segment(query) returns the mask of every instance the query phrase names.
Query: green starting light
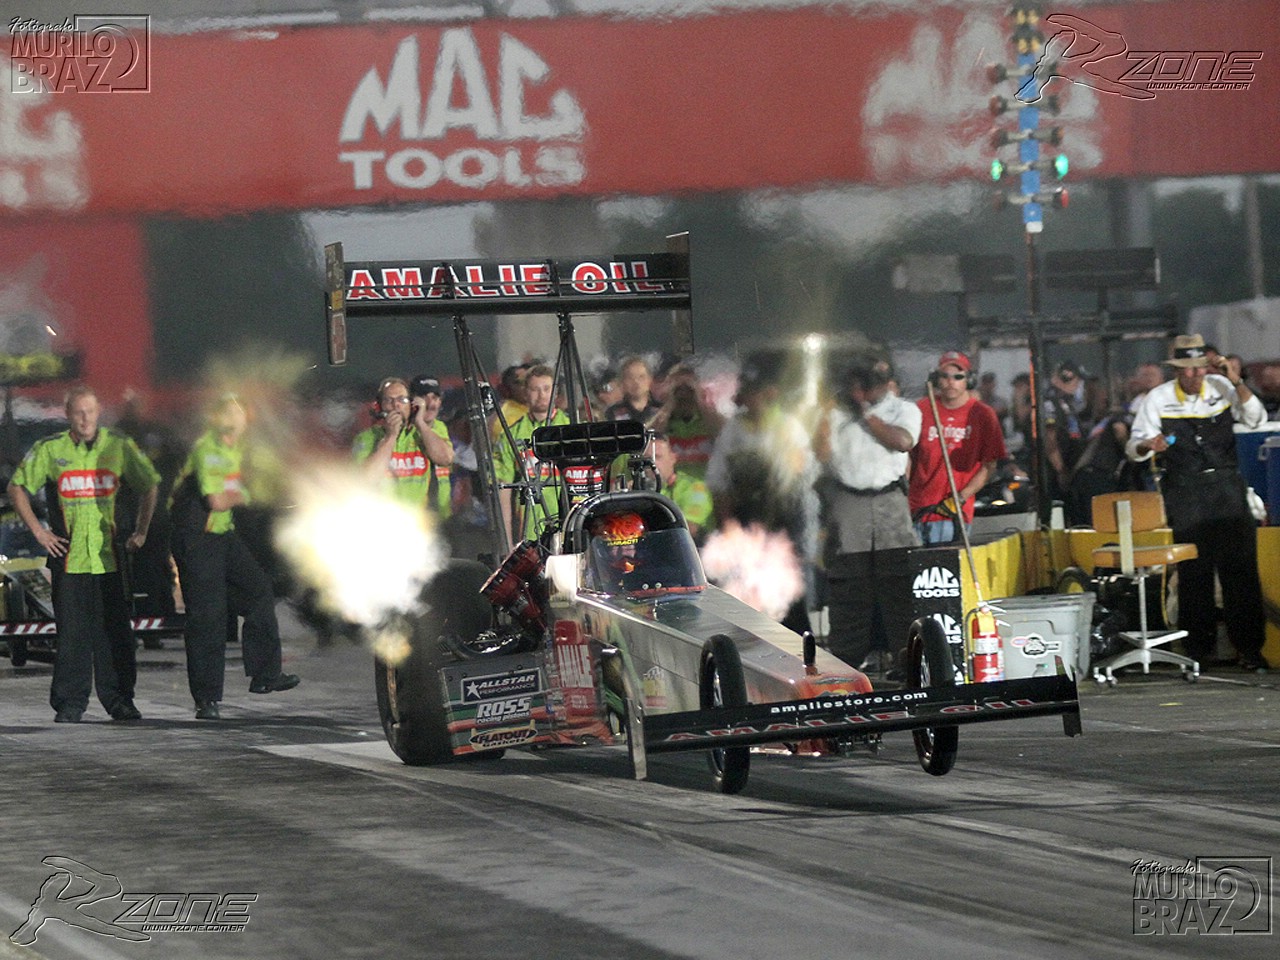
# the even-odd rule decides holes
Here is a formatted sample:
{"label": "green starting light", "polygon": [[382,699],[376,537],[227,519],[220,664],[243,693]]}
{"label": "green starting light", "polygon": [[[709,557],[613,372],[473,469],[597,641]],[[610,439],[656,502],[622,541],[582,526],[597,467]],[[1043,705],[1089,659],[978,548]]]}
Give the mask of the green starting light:
{"label": "green starting light", "polygon": [[1053,169],[1058,179],[1063,179],[1067,175],[1069,166],[1068,157],[1064,154],[1059,154],[1055,156],[1053,163]]}
{"label": "green starting light", "polygon": [[1006,166],[1004,162],[999,159],[992,160],[990,171],[992,181],[1000,181],[1006,171]]}

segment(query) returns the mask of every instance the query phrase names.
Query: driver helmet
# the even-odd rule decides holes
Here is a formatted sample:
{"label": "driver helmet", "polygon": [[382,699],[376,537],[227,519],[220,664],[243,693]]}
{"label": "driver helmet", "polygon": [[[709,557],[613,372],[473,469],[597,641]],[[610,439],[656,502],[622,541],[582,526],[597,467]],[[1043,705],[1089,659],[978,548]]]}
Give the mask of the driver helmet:
{"label": "driver helmet", "polygon": [[593,526],[593,536],[609,548],[609,560],[617,573],[631,573],[635,568],[635,548],[645,533],[645,526],[642,518],[637,513],[619,513],[600,518]]}

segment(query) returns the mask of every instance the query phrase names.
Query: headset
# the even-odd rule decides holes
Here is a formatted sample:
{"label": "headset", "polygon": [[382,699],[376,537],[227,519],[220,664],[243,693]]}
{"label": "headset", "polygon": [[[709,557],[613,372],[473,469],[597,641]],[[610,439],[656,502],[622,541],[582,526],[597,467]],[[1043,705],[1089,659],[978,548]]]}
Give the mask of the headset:
{"label": "headset", "polygon": [[374,420],[380,421],[386,419],[386,414],[381,405],[383,393],[387,387],[396,384],[403,385],[408,392],[410,386],[403,378],[394,376],[383,379],[378,386],[371,404],[371,414]]}
{"label": "headset", "polygon": [[[965,384],[966,390],[972,392],[977,389],[978,381],[977,375],[970,366],[965,379]],[[943,381],[939,371],[935,369],[928,374],[928,382],[936,390],[942,389]]]}

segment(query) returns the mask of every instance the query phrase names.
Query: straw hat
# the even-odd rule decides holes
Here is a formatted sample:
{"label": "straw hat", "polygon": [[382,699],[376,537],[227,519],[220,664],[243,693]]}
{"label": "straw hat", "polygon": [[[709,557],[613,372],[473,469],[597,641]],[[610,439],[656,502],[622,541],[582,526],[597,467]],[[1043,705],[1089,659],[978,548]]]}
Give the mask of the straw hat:
{"label": "straw hat", "polygon": [[1209,366],[1209,361],[1203,337],[1198,334],[1178,335],[1173,341],[1172,358],[1164,362],[1168,365],[1179,367],[1194,367]]}

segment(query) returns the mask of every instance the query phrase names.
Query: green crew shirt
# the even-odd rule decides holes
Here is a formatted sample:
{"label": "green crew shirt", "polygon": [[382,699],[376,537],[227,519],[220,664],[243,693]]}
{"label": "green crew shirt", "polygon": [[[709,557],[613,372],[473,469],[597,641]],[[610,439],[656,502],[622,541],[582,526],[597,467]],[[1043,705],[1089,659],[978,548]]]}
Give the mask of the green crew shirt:
{"label": "green crew shirt", "polygon": [[[388,468],[389,492],[399,501],[414,505],[425,505],[446,520],[451,514],[451,491],[450,466],[434,463],[426,453],[416,428],[409,424],[397,436]],[[359,433],[353,442],[353,458],[358,462],[364,462],[370,458],[385,435],[385,427],[373,426]],[[451,443],[446,424],[438,419],[429,424],[432,432],[447,443]]]}
{"label": "green crew shirt", "polygon": [[704,481],[682,474],[677,469],[674,481],[662,492],[678,505],[688,522],[699,527],[702,536],[714,527],[712,498],[709,489]]}
{"label": "green crew shirt", "polygon": [[[248,498],[242,480],[243,444],[227,445],[216,431],[209,430],[199,437],[193,446],[175,482],[169,505],[172,512],[175,500],[186,484],[202,499],[214,494],[233,491],[241,493],[247,504]],[[235,528],[232,509],[209,511],[203,530],[209,533],[226,533]]]}
{"label": "green crew shirt", "polygon": [[[494,465],[497,480],[502,483],[511,483],[517,479],[516,464],[517,454],[523,459],[524,476],[529,479],[541,479],[543,483],[542,498],[548,521],[557,518],[559,513],[559,476],[553,464],[536,460],[531,450],[525,449],[514,451],[505,433],[500,436],[493,452]],[[512,437],[519,446],[531,439],[535,429],[545,425],[561,425],[570,423],[567,414],[562,411],[554,411],[549,421],[533,421],[527,414],[509,427]],[[536,538],[539,532],[536,511],[525,511],[523,526],[523,538]]]}
{"label": "green crew shirt", "polygon": [[91,442],[76,441],[69,431],[36,441],[13,474],[12,482],[33,495],[45,484],[53,484],[57,493],[57,504],[69,543],[65,561],[66,573],[99,574],[115,572],[118,568],[113,547],[115,528],[115,501],[122,480],[141,494],[155,487],[161,479],[158,472],[132,439],[101,427]]}

